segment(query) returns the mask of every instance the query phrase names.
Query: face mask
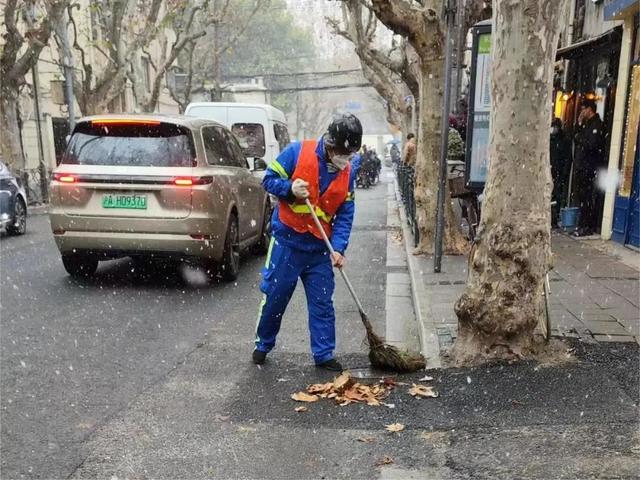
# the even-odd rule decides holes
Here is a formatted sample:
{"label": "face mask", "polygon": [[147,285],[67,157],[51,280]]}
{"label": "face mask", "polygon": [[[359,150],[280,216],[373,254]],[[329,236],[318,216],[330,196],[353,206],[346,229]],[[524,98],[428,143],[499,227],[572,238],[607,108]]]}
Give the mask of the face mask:
{"label": "face mask", "polygon": [[341,155],[335,154],[331,159],[331,163],[340,170],[343,170],[347,166],[349,161],[351,157],[351,155]]}

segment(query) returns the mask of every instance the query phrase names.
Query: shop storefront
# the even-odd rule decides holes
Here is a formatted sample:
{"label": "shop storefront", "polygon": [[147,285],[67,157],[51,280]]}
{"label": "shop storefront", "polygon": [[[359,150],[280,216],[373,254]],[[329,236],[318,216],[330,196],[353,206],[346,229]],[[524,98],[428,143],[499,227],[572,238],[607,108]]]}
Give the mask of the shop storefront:
{"label": "shop storefront", "polygon": [[[559,49],[557,56],[557,60],[568,60],[563,80],[555,90],[554,116],[561,119],[566,133],[571,139],[577,128],[580,106],[584,100],[594,100],[597,106],[597,112],[604,124],[605,136],[605,144],[601,156],[598,160],[602,169],[606,169],[608,159],[615,108],[618,83],[617,75],[621,49],[622,27],[616,27],[596,37]],[[603,215],[605,192],[597,191],[596,213],[599,227]],[[572,196],[562,205],[575,206],[576,182],[570,180]]]}
{"label": "shop storefront", "polygon": [[619,174],[619,182],[607,198],[603,221],[603,239],[609,234],[611,239],[620,243],[640,247],[640,141],[639,137],[640,111],[640,35],[639,31],[640,3],[636,0],[611,0],[605,7],[605,20],[624,20],[622,47],[619,68],[620,86],[621,90],[617,96],[615,105],[618,128],[614,129],[611,153],[609,160],[609,171],[611,175]]}

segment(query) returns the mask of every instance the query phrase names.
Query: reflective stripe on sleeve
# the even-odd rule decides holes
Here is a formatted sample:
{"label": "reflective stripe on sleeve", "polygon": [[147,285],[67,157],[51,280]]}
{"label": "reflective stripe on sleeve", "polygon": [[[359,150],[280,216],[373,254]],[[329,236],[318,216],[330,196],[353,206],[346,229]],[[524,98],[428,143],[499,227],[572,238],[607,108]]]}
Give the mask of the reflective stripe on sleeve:
{"label": "reflective stripe on sleeve", "polygon": [[281,178],[286,179],[290,178],[283,166],[275,159],[270,163],[269,168],[278,174]]}

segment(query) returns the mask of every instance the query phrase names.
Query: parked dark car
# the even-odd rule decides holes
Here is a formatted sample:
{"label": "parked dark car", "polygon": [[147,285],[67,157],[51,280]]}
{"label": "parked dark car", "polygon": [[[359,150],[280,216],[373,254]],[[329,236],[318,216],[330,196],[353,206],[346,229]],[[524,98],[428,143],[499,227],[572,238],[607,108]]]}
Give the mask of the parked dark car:
{"label": "parked dark car", "polygon": [[0,228],[5,229],[8,234],[13,235],[21,235],[26,232],[27,214],[27,198],[25,189],[23,188],[21,180],[11,173],[4,163],[0,162]]}

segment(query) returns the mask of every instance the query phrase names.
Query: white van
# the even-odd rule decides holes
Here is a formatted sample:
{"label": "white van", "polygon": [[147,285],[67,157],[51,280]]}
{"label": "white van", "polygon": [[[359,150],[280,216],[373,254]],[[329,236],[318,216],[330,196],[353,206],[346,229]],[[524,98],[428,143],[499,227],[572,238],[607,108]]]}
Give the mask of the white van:
{"label": "white van", "polygon": [[252,164],[255,158],[262,158],[269,164],[288,145],[290,141],[284,113],[270,105],[226,102],[197,102],[188,104],[184,115],[198,117],[215,121],[229,128],[236,136],[250,164]]}

